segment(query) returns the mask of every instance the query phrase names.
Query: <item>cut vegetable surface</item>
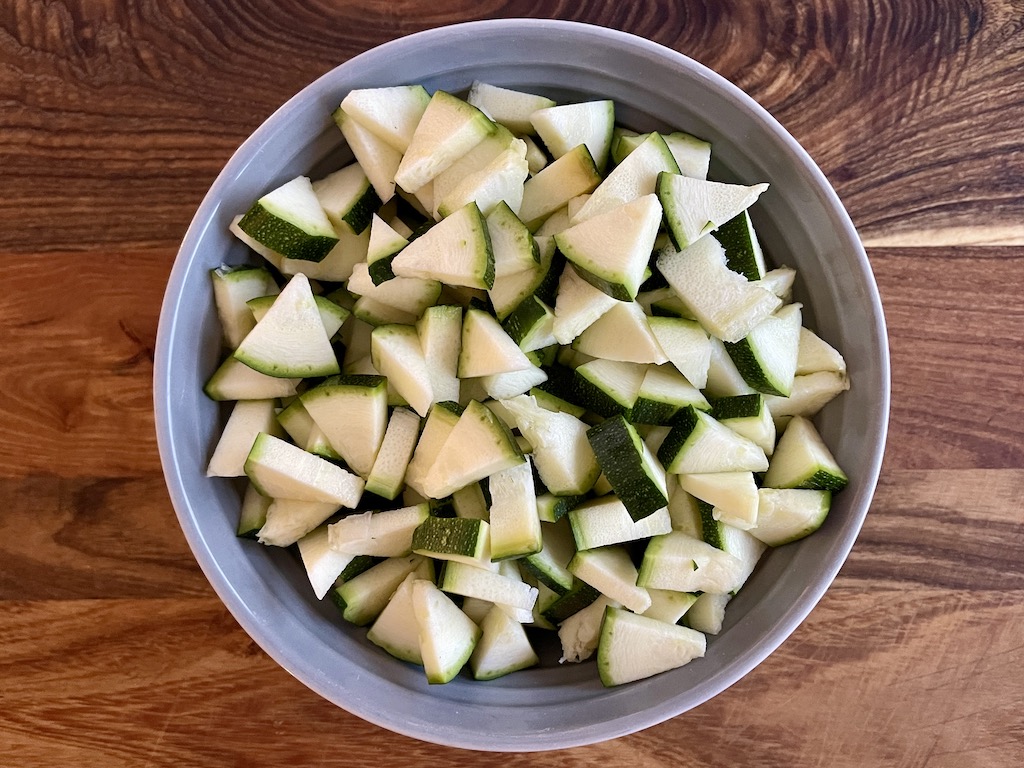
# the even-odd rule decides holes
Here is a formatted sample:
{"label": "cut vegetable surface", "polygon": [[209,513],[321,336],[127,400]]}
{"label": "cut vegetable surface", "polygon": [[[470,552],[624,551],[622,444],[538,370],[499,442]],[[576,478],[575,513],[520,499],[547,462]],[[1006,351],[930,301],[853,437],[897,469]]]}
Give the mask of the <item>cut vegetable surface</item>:
{"label": "cut vegetable surface", "polygon": [[340,372],[340,367],[326,332],[308,280],[305,276],[300,274],[291,278],[261,321],[248,333],[234,353],[236,359],[253,369],[270,376],[289,378],[331,375]]}
{"label": "cut vegetable surface", "polygon": [[354,89],[332,115],[347,146],[324,152],[317,168],[260,198],[249,212],[229,212],[229,231],[270,267],[230,264],[210,275],[226,356],[203,387],[211,399],[236,403],[207,451],[209,475],[241,478],[237,535],[267,546],[297,547],[313,599],[329,599],[384,652],[421,668],[431,684],[459,676],[490,680],[539,663],[541,632],[559,640],[565,663],[597,657],[596,670],[606,686],[642,679],[699,658],[728,623],[733,597],[748,581],[778,576],[778,558],[756,575],[769,550],[817,531],[847,478],[809,419],[851,385],[840,350],[805,326],[796,270],[768,263],[753,222],[779,259],[784,245],[759,198],[767,178],[727,185],[706,176],[732,164],[730,157],[711,162],[711,144],[679,129],[643,133],[613,124],[616,105],[598,95],[574,104],[476,81],[467,99],[414,84]]}

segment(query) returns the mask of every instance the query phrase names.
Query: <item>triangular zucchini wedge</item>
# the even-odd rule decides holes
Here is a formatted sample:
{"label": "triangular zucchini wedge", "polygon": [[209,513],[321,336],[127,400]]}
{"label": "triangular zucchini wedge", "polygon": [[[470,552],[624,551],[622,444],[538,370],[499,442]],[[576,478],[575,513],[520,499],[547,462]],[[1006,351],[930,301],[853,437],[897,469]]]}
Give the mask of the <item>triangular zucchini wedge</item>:
{"label": "triangular zucchini wedge", "polygon": [[415,192],[449,167],[495,130],[495,124],[480,110],[468,103],[440,89],[433,94],[417,126],[395,175],[395,183],[407,192]]}
{"label": "triangular zucchini wedge", "polygon": [[403,153],[407,150],[416,129],[430,101],[430,96],[420,84],[352,90],[341,103],[341,108],[367,129],[397,151]]}
{"label": "triangular zucchini wedge", "polygon": [[657,193],[665,212],[665,218],[670,235],[677,248],[684,248],[732,219],[751,206],[768,187],[765,183],[748,186],[703,180],[663,171],[657,178]]}
{"label": "triangular zucchini wedge", "polygon": [[711,358],[711,341],[706,331],[695,321],[678,317],[657,316],[648,318],[649,327],[668,359],[683,376],[698,389],[706,387]]}
{"label": "triangular zucchini wedge", "polygon": [[618,302],[585,330],[573,343],[573,348],[593,357],[626,362],[662,364],[669,360],[654,336],[647,317],[637,302]]}
{"label": "triangular zucchini wedge", "polygon": [[367,254],[368,274],[376,286],[395,277],[391,264],[394,257],[397,253],[407,246],[409,241],[386,222],[374,213],[371,219],[369,240]]}
{"label": "triangular zucchini wedge", "polygon": [[579,275],[614,298],[624,301],[634,301],[643,282],[661,221],[661,207],[655,195],[649,194],[581,222],[554,236],[559,250],[576,266]]}
{"label": "triangular zucchini wedge", "polygon": [[439,451],[436,459],[423,478],[421,485],[424,496],[437,499],[446,497],[457,490],[524,461],[523,455],[509,429],[491,410],[477,401],[472,399],[460,417]]}
{"label": "triangular zucchini wedge", "polygon": [[655,192],[658,173],[663,172],[678,172],[678,165],[660,133],[652,133],[593,190],[593,194],[577,212],[572,221],[573,225]]}
{"label": "triangular zucchini wedge", "polygon": [[396,390],[420,416],[426,416],[434,399],[427,365],[416,328],[410,325],[386,324],[374,329],[371,339],[371,357],[374,365]]}
{"label": "triangular zucchini wedge", "polygon": [[703,657],[707,648],[704,634],[689,628],[632,613],[624,609],[608,605],[601,627],[597,661],[600,678],[605,686],[610,687],[646,678],[685,665],[695,658]]}
{"label": "triangular zucchini wedge", "polygon": [[474,81],[467,97],[468,102],[479,108],[496,122],[521,135],[532,133],[534,129],[530,117],[538,110],[555,106],[556,102],[548,97],[506,88],[479,81]]}
{"label": "triangular zucchini wedge", "polygon": [[392,259],[391,268],[395,275],[431,279],[447,284],[488,290],[494,286],[494,258],[486,222],[476,204],[471,202],[433,226],[403,249]]}
{"label": "triangular zucchini wedge", "polygon": [[800,304],[789,304],[761,322],[743,339],[738,342],[725,344],[727,351],[746,382],[754,389],[765,394],[788,396],[791,392],[797,366],[802,317]]}
{"label": "triangular zucchini wedge", "polygon": [[299,176],[258,199],[249,210],[238,222],[238,228],[265,247],[288,258],[317,262],[323,259],[339,241],[333,226],[323,209],[308,177]]}
{"label": "triangular zucchini wedge", "polygon": [[526,159],[526,144],[520,140],[515,140],[510,147],[495,158],[482,169],[463,178],[436,207],[439,217],[447,216],[470,202],[475,202],[486,217],[503,201],[514,212],[518,213],[522,204],[524,184],[529,174],[529,169]]}
{"label": "triangular zucchini wedge", "polygon": [[495,319],[488,313],[480,309],[470,308],[465,313],[462,330],[462,343],[459,359],[458,378],[471,378],[527,370],[533,367],[533,363]]}
{"label": "triangular zucchini wedge", "polygon": [[371,182],[381,202],[386,203],[395,195],[395,175],[403,157],[401,152],[388,144],[346,113],[340,106],[332,115],[359,165],[364,171]]}
{"label": "triangular zucchini wedge", "polygon": [[272,376],[284,378],[302,378],[340,373],[338,362],[327,334],[308,280],[304,275],[295,275],[287,284],[265,315],[246,336],[233,354],[236,359],[257,371]]}
{"label": "triangular zucchini wedge", "polygon": [[361,234],[370,223],[371,218],[380,207],[381,202],[368,178],[359,163],[353,163],[312,183],[312,188],[322,208],[333,226],[338,230],[348,227],[355,234]]}
{"label": "triangular zucchini wedge", "polygon": [[387,380],[384,376],[349,374],[329,378],[320,385],[303,393],[301,400],[308,413],[325,434],[331,445],[357,474],[364,478],[369,475],[386,430],[388,419]]}
{"label": "triangular zucchini wedge", "polygon": [[535,270],[541,261],[538,245],[528,229],[505,201],[500,201],[486,217],[487,224],[495,263],[495,278],[503,277],[528,270]]}
{"label": "triangular zucchini wedge", "polygon": [[691,405],[679,410],[673,420],[674,425],[658,451],[658,457],[668,472],[679,474],[747,471],[760,472],[768,470],[768,461],[763,450],[757,445]]}
{"label": "triangular zucchini wedge", "polygon": [[586,144],[600,172],[604,172],[609,158],[615,114],[614,101],[602,100],[548,107],[535,111],[530,117],[530,122],[555,160],[579,144]]}
{"label": "triangular zucchini wedge", "polygon": [[715,238],[702,238],[680,251],[669,245],[661,251],[656,264],[657,268],[693,315],[708,332],[723,341],[736,342],[743,338],[761,322],[781,306],[781,299],[758,284],[729,269],[725,260],[725,251]]}

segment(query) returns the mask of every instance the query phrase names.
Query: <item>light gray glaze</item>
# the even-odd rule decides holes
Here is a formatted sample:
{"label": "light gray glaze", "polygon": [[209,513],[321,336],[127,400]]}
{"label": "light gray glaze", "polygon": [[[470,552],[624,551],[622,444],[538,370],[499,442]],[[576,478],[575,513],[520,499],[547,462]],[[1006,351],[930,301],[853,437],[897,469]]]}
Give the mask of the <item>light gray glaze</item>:
{"label": "light gray glaze", "polygon": [[[358,56],[314,82],[273,114],[235,153],[206,196],[185,238],[168,284],[160,321],[154,379],[158,439],[168,487],[182,528],[204,573],[239,623],[273,659],[317,693],[362,718],[402,734],[450,746],[499,751],[545,750],[597,742],[641,730],[691,709],[726,689],[769,655],[809,613],[836,576],[862,526],[879,472],[888,415],[889,383],[887,339],[877,289],[861,243],[841,203],[813,161],[769,114],[724,79],[687,57],[642,39],[599,27],[559,21],[501,20],[462,24],[405,37]],[[234,537],[239,505],[238,487],[203,472],[220,429],[222,410],[201,392],[221,353],[208,270],[220,264],[244,262],[248,252],[228,234],[228,223],[258,196],[294,176],[339,162],[341,137],[330,115],[350,89],[420,82],[430,90],[466,91],[474,79],[543,93],[559,99],[613,98],[619,122],[638,130],[676,127],[709,139],[714,147],[713,179],[772,184],[755,207],[766,251],[801,274],[797,292],[819,332],[846,356],[853,386],[818,418],[819,427],[852,482],[837,498],[824,528],[806,540],[771,552],[729,608],[723,633],[709,639],[707,656],[675,671],[611,690],[601,687],[594,664],[558,666],[556,644],[543,647],[544,666],[485,684],[464,677],[444,686],[428,686],[420,669],[395,660],[365,640],[365,631],[346,626],[330,604],[317,604],[294,554]]]}

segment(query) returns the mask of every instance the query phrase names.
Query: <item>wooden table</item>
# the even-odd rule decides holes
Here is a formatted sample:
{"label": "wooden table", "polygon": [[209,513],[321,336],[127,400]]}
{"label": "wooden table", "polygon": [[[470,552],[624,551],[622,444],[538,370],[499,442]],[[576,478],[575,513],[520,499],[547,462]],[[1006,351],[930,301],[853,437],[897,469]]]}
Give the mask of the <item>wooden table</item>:
{"label": "wooden table", "polygon": [[[1017,766],[1024,763],[1024,357],[1024,8],[1015,0],[811,0],[799,3],[684,1],[538,3],[215,1],[9,0],[0,9],[0,250],[5,268],[0,301],[0,764],[27,766],[411,765],[416,760],[478,766],[639,765]],[[458,752],[388,734],[323,701],[274,664],[235,624],[197,568],[177,525],[160,473],[151,410],[152,359],[160,300],[178,244],[203,194],[236,146],[285,99],[321,73],[384,40],[459,19],[543,14],[593,22],[644,35],[716,68],[778,116],[834,183],[861,232],[881,288],[892,344],[893,402],[890,436],[878,495],[853,554],[820,606],[777,652],[741,682],[699,709],[625,739],[561,753],[511,756]]]}

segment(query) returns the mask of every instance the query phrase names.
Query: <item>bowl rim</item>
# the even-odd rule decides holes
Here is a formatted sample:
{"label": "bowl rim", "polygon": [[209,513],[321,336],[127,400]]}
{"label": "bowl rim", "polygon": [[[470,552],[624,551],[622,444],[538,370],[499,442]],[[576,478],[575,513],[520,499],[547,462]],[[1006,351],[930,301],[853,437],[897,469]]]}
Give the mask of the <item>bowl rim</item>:
{"label": "bowl rim", "polygon": [[[840,198],[811,157],[774,116],[729,80],[684,54],[634,34],[593,24],[563,20],[507,18],[465,22],[437,27],[399,37],[358,54],[317,78],[274,111],[234,152],[205,195],[188,228],[174,260],[161,307],[154,358],[154,412],[158,447],[165,481],[180,526],[203,573],[236,621],[276,663],[328,701],[375,725],[412,738],[451,747],[491,751],[538,751],[586,745],[634,733],[675,717],[725,691],[772,654],[807,617],[831,585],[848,556],[861,529],[877,485],[887,436],[890,402],[890,360],[886,327],[879,292],[864,247]],[[178,303],[191,259],[213,219],[223,190],[249,162],[246,156],[270,134],[291,108],[322,88],[341,71],[370,59],[387,56],[456,32],[464,34],[482,31],[580,34],[634,48],[647,55],[664,58],[706,81],[740,106],[786,147],[825,202],[866,281],[866,302],[873,318],[872,341],[878,351],[879,372],[877,409],[866,417],[868,431],[877,436],[877,449],[864,468],[859,500],[832,551],[839,553],[810,588],[801,593],[781,619],[765,632],[756,648],[740,656],[702,686],[698,701],[666,713],[644,709],[614,720],[545,735],[529,745],[487,734],[475,736],[458,732],[425,733],[347,702],[338,701],[321,678],[269,642],[267,628],[254,620],[245,604],[215,560],[195,520],[195,512],[182,481],[184,473],[171,434],[173,395],[168,364],[177,318]]]}

